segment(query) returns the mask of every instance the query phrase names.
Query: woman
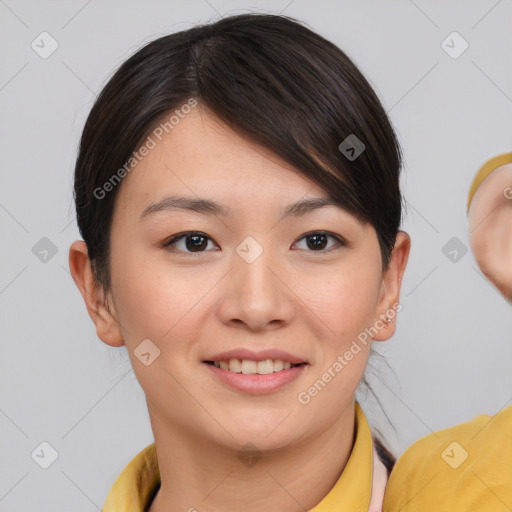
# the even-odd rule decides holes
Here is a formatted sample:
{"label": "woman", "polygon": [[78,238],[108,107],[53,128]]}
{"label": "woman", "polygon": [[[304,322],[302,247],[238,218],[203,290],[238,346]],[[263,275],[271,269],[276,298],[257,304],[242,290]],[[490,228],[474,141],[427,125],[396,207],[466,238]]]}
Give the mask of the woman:
{"label": "woman", "polygon": [[83,239],[70,246],[70,268],[101,340],[111,346],[126,346],[136,376],[145,393],[155,442],[135,457],[116,480],[105,502],[103,511],[285,511],[380,510],[390,463],[386,450],[375,440],[354,394],[363,377],[373,341],[384,341],[395,333],[401,283],[410,250],[410,237],[400,229],[402,202],[399,185],[401,151],[385,111],[365,78],[339,48],[298,23],[282,16],[245,14],[163,37],[146,45],[122,65],[102,90],[84,126],[75,172],[75,196],[78,225]]}

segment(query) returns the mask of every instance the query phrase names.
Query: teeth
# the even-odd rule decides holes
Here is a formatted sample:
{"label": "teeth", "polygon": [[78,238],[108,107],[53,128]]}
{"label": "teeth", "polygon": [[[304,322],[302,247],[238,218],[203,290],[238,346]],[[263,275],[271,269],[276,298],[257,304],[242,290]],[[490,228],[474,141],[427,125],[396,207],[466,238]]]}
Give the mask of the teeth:
{"label": "teeth", "polygon": [[265,360],[263,361],[259,361],[257,365],[257,373],[262,375],[269,374],[274,372],[274,362],[271,360]]}
{"label": "teeth", "polygon": [[214,365],[223,369],[238,373],[249,374],[257,374],[264,375],[283,370],[290,369],[292,365],[289,361],[277,360],[273,360],[269,359],[262,361],[242,360],[234,358],[227,361],[214,362]]}
{"label": "teeth", "polygon": [[229,362],[229,370],[237,373],[241,373],[242,369],[241,368],[241,361],[238,359],[230,359]]}
{"label": "teeth", "polygon": [[[258,367],[258,363],[254,361],[246,360],[242,360],[241,363],[241,370],[243,374],[252,374],[257,373]],[[230,368],[231,366],[231,360],[230,362]]]}

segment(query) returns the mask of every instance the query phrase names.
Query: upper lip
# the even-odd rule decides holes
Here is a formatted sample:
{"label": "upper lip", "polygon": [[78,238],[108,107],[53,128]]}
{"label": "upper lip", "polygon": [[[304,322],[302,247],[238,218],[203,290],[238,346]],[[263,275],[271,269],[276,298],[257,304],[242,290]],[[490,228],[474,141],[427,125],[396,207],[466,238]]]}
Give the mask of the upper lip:
{"label": "upper lip", "polygon": [[204,361],[210,361],[214,362],[221,361],[228,361],[231,359],[262,361],[270,359],[273,360],[280,360],[294,364],[298,364],[306,362],[304,359],[279,349],[268,349],[257,352],[247,349],[234,349],[220,353],[219,353],[205,359]]}

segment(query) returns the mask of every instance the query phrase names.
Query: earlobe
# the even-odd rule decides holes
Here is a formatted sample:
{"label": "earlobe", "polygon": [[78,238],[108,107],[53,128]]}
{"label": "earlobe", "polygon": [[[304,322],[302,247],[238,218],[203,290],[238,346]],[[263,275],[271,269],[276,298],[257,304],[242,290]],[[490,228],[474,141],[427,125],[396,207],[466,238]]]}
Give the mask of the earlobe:
{"label": "earlobe", "polygon": [[69,264],[71,275],[83,298],[88,312],[96,327],[96,331],[99,338],[105,343],[111,346],[121,346],[125,344],[121,331],[120,326],[115,316],[115,310],[106,303],[102,287],[96,280],[93,273],[91,263],[88,254],[86,243],[80,240],[75,242],[70,246],[69,255]]}
{"label": "earlobe", "polygon": [[411,244],[409,235],[403,231],[398,231],[388,269],[383,276],[381,287],[381,296],[378,305],[374,325],[378,331],[373,338],[376,341],[385,341],[394,335],[396,329],[397,313],[401,311],[402,307],[399,301],[400,297],[401,285],[408,259]]}

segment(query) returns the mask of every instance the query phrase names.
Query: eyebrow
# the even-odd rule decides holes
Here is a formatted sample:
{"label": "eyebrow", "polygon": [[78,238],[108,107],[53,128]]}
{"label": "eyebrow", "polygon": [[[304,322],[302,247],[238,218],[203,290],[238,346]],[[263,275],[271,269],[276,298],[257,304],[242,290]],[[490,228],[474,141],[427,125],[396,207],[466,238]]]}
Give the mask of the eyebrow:
{"label": "eyebrow", "polygon": [[[226,217],[234,216],[232,210],[224,206],[211,200],[199,198],[194,198],[179,196],[169,196],[158,202],[152,204],[145,208],[140,217],[140,221],[152,214],[164,211],[171,212],[177,210],[184,210],[207,215],[218,215]],[[285,207],[282,211],[279,220],[282,220],[291,216],[296,217],[301,216],[318,209],[327,206],[335,206],[344,208],[330,198],[312,198],[298,201]]]}

